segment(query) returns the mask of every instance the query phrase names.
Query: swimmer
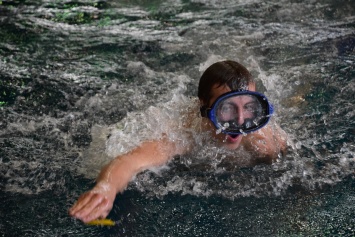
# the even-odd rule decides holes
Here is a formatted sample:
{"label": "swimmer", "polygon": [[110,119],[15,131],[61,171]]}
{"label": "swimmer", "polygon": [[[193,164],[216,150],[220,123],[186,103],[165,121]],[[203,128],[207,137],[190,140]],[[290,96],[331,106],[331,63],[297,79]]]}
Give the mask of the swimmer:
{"label": "swimmer", "polygon": [[[250,166],[260,163],[270,164],[286,151],[286,134],[276,125],[270,125],[269,120],[273,112],[273,108],[264,95],[257,92],[255,83],[249,71],[239,63],[227,60],[212,64],[201,76],[198,89],[198,95],[200,102],[201,123],[203,131],[210,131],[218,145],[229,150],[236,150],[243,149],[251,154]],[[117,157],[102,169],[96,181],[96,185],[90,190],[81,195],[77,201],[69,210],[70,215],[86,223],[99,218],[105,218],[111,210],[117,193],[123,192],[127,185],[136,174],[147,169],[165,164],[176,155],[185,154],[191,149],[187,147],[182,147],[164,137],[160,139],[143,142],[140,146],[125,154]],[[240,158],[236,153],[236,161]]]}

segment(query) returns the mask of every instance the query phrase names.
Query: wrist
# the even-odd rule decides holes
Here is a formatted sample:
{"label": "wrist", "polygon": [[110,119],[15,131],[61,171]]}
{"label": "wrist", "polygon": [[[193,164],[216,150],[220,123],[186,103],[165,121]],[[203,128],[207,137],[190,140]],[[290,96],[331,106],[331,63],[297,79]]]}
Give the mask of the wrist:
{"label": "wrist", "polygon": [[99,193],[103,194],[108,198],[114,200],[115,197],[117,192],[116,189],[116,187],[112,184],[106,181],[100,180],[102,181],[97,182],[95,186],[91,191],[91,192],[95,193]]}

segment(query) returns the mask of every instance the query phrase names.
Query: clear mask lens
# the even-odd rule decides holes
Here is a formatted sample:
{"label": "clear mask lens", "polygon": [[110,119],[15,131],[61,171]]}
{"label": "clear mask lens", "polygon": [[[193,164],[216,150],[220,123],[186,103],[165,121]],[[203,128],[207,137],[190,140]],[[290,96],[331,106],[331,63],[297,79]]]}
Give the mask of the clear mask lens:
{"label": "clear mask lens", "polygon": [[237,94],[217,100],[212,109],[215,121],[212,120],[215,124],[217,128],[222,129],[222,132],[227,133],[245,133],[256,130],[261,127],[265,125],[268,121],[270,113],[269,112],[269,104],[266,99],[266,98],[259,95],[249,94]]}

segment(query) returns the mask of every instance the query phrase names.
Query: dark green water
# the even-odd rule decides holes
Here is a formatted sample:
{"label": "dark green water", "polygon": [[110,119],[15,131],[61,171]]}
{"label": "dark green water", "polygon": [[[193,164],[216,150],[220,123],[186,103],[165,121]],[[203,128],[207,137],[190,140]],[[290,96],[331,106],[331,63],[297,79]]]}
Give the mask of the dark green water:
{"label": "dark green water", "polygon": [[[211,0],[151,1],[97,1],[93,0],[73,1],[10,1],[0,0],[0,211],[0,236],[355,236],[354,202],[355,198],[354,172],[355,164],[355,107],[354,103],[355,85],[354,55],[355,39],[355,2],[350,0],[308,1],[215,1]],[[226,58],[236,60],[245,65],[257,79],[259,87],[276,106],[276,120],[290,136],[290,152],[284,159],[275,165],[221,172],[212,169],[202,170],[186,163],[191,157],[175,158],[169,169],[157,174],[146,172],[138,176],[125,193],[117,196],[114,208],[109,217],[117,221],[118,225],[112,228],[86,226],[67,215],[67,210],[81,193],[92,186],[97,167],[82,165],[90,162],[100,164],[107,161],[102,155],[105,151],[97,142],[101,130],[130,117],[129,112],[141,113],[150,106],[165,105],[174,100],[174,96],[195,96],[198,80],[205,66],[217,60]],[[197,160],[209,153],[196,154]],[[131,126],[140,126],[135,122],[126,122]],[[127,137],[134,140],[136,133]]]}

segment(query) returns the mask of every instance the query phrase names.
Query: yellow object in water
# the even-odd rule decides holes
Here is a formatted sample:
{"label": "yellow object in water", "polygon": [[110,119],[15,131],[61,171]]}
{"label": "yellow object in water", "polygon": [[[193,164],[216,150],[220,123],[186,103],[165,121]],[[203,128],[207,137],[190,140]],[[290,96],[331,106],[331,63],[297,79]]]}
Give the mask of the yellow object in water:
{"label": "yellow object in water", "polygon": [[115,224],[115,222],[109,219],[96,219],[98,220],[94,220],[87,223],[86,224],[90,225],[94,225],[109,226],[114,226]]}

